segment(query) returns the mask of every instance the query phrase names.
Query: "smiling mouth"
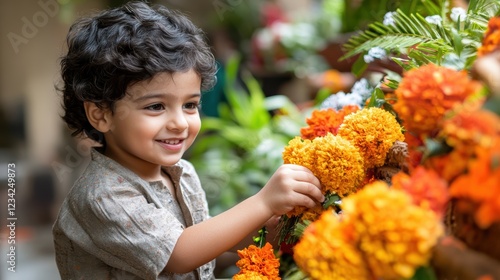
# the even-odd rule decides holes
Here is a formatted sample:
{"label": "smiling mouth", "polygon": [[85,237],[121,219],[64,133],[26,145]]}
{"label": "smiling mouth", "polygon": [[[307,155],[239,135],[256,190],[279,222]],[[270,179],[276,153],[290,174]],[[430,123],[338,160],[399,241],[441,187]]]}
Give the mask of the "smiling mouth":
{"label": "smiling mouth", "polygon": [[170,145],[176,145],[183,142],[184,141],[180,139],[177,139],[173,140],[155,140],[161,143],[167,144]]}

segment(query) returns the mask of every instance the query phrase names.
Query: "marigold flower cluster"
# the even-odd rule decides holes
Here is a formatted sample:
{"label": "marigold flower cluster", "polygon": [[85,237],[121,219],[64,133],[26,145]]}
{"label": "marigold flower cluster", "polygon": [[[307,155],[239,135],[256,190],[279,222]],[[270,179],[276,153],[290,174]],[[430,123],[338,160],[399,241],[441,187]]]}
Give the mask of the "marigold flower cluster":
{"label": "marigold flower cluster", "polygon": [[311,117],[306,119],[307,127],[302,127],[300,131],[302,139],[313,139],[317,137],[321,137],[326,135],[329,133],[336,135],[339,127],[342,123],[345,116],[351,113],[358,111],[359,107],[355,105],[349,105],[337,111],[337,110],[330,108],[320,110],[316,109],[312,111]]}
{"label": "marigold flower cluster", "polygon": [[392,188],[402,190],[408,193],[411,197],[414,204],[424,208],[433,210],[437,216],[442,218],[444,216],[445,210],[448,200],[448,183],[440,177],[434,170],[429,170],[421,166],[419,166],[409,175],[403,172],[398,173],[392,177]]}
{"label": "marigold flower cluster", "polygon": [[309,275],[311,279],[361,280],[370,279],[369,272],[361,254],[356,247],[356,241],[357,237],[352,224],[342,222],[332,211],[325,211],[316,221],[308,226],[299,242],[294,246],[294,259],[297,265],[301,270]]}
{"label": "marigold flower cluster", "polygon": [[275,256],[272,245],[267,242],[264,246],[260,248],[254,245],[251,245],[244,249],[236,251],[240,258],[235,265],[241,270],[233,276],[233,280],[276,280],[281,279],[279,276],[279,265],[280,267],[279,259]]}
{"label": "marigold flower cluster", "polygon": [[345,117],[343,122],[338,131],[338,135],[348,140],[358,148],[362,155],[364,160],[364,164],[366,169],[384,165],[387,153],[396,140],[403,141],[404,137],[402,130],[394,115],[384,109],[372,107],[373,108],[365,108]]}
{"label": "marigold flower cluster", "polygon": [[398,87],[395,91],[397,99],[394,108],[398,115],[403,120],[403,124],[406,129],[418,135],[433,136],[440,128],[440,122],[443,116],[451,109],[462,102],[469,96],[477,92],[481,87],[480,83],[469,78],[466,71],[458,71],[432,64],[428,64],[404,73],[403,77]]}
{"label": "marigold flower cluster", "polygon": [[482,45],[478,48],[477,52],[477,56],[480,57],[490,53],[496,50],[500,47],[500,17],[492,17],[488,23],[487,29],[485,33],[482,41]]}
{"label": "marigold flower cluster", "polygon": [[[297,137],[289,141],[288,145],[284,149],[282,156],[285,164],[297,164],[308,168],[320,180],[322,187],[322,193],[325,194],[328,192],[336,194],[342,197],[354,192],[359,188],[365,176],[362,157],[358,149],[349,141],[330,133],[323,137],[318,137],[312,140],[304,139]],[[298,207],[287,214],[289,216],[297,216],[304,212],[305,207]]]}
{"label": "marigold flower cluster", "polygon": [[478,208],[475,214],[475,219],[478,225],[483,228],[488,228],[492,223],[500,221],[500,137],[496,137],[491,146],[487,148],[479,146],[476,149],[476,158],[468,162],[468,172],[460,176],[452,182],[449,190],[451,197],[470,200],[478,204]]}
{"label": "marigold flower cluster", "polygon": [[[378,181],[366,186],[356,193],[344,199],[342,204],[343,212],[342,218],[338,220],[331,212],[326,212],[306,229],[294,251],[294,258],[298,266],[313,279],[405,279],[410,278],[418,267],[427,264],[437,240],[443,233],[443,228],[439,219],[433,211],[418,206],[413,204],[410,196],[404,191],[389,188],[386,183]],[[324,275],[331,275],[335,277],[328,278]]]}

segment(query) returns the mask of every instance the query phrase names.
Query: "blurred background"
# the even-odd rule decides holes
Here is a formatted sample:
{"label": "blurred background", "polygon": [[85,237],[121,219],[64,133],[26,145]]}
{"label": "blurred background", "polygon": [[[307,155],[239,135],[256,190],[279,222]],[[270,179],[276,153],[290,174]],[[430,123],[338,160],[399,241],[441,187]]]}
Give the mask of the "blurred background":
{"label": "blurred background", "polygon": [[[318,93],[327,94],[343,90],[347,92],[358,78],[349,73],[355,58],[337,61],[342,54],[342,45],[350,35],[370,22],[383,19],[385,12],[395,7],[399,1],[325,0],[157,0],[152,2],[183,11],[205,32],[220,66],[218,84],[204,98],[203,116],[206,122],[198,141],[186,156],[198,169],[209,199],[212,214],[217,214],[257,191],[281,162],[281,149],[302,127],[308,110],[318,97]],[[0,2],[0,166],[1,244],[0,279],[59,279],[54,257],[51,229],[61,203],[73,182],[85,167],[88,159],[90,142],[73,138],[61,120],[61,103],[56,87],[59,82],[59,58],[64,54],[66,34],[71,23],[77,18],[105,8],[121,5],[128,1],[110,0],[20,0]],[[16,272],[7,271],[8,240],[12,233],[6,225],[10,223],[15,216]],[[8,166],[15,170],[15,196],[8,197]],[[264,103],[250,102],[249,96],[262,96],[268,98]],[[8,198],[16,200],[12,215],[8,216]]]}

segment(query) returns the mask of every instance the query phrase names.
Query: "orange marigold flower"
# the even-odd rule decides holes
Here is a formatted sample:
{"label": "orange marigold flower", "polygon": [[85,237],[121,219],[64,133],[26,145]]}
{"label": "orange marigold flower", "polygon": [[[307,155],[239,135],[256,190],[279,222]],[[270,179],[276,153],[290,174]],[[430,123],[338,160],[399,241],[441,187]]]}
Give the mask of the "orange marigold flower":
{"label": "orange marigold flower", "polygon": [[306,123],[309,125],[300,129],[302,139],[313,139],[317,137],[321,137],[326,135],[329,133],[336,135],[339,127],[342,123],[345,116],[360,109],[355,105],[348,105],[338,111],[334,109],[330,108],[321,110],[317,109],[313,110],[311,117],[306,119]]}
{"label": "orange marigold flower", "polygon": [[458,71],[432,64],[428,64],[404,73],[403,77],[395,93],[398,101],[394,104],[394,109],[402,120],[406,129],[419,135],[431,136],[440,129],[440,122],[445,113],[451,109],[456,105],[462,102],[469,96],[477,92],[482,87],[480,83],[469,78],[466,71]]}
{"label": "orange marigold flower", "polygon": [[478,48],[477,52],[477,56],[480,57],[490,53],[498,49],[500,45],[500,17],[492,17],[490,19],[482,41],[482,45]]}
{"label": "orange marigold flower", "polygon": [[500,221],[500,137],[493,139],[493,144],[489,147],[478,147],[476,152],[477,158],[469,161],[467,174],[462,175],[452,182],[449,192],[452,197],[469,199],[480,205],[475,215],[475,219],[479,226],[483,228],[489,227],[493,222]]}
{"label": "orange marigold flower", "polygon": [[439,155],[433,156],[427,159],[427,160],[421,164],[428,169],[432,169],[442,178],[448,182],[453,181],[456,177],[465,172],[467,167],[467,163],[470,159],[469,152],[465,153],[461,150],[457,149],[443,155]]}
{"label": "orange marigold flower", "polygon": [[280,264],[274,253],[272,245],[267,242],[264,247],[260,248],[254,245],[252,245],[242,250],[237,251],[240,258],[235,265],[241,270],[232,278],[239,280],[274,280],[281,279],[279,276],[279,268]]}
{"label": "orange marigold flower", "polygon": [[411,198],[405,191],[389,188],[385,182],[378,181],[366,186],[356,193],[344,199],[342,206],[345,217],[343,220],[352,224],[358,237],[357,246],[363,255],[372,274],[374,279],[408,279],[415,273],[416,268],[426,264],[431,256],[433,248],[436,244],[438,239],[443,233],[443,227],[440,220],[433,211],[412,204]]}
{"label": "orange marigold flower", "polygon": [[404,137],[402,130],[394,115],[387,111],[379,108],[371,107],[373,108],[365,108],[345,117],[343,122],[338,131],[338,134],[352,143],[360,150],[364,160],[365,168],[371,168],[384,165],[387,153],[396,140],[403,141]]}
{"label": "orange marigold flower", "polygon": [[[356,191],[360,187],[365,175],[363,167],[363,160],[359,151],[353,144],[339,136],[329,134],[323,137],[318,137],[312,140],[304,140],[299,137],[292,139],[284,149],[283,156],[284,163],[301,165],[309,169],[320,181],[322,185],[322,194],[329,192],[338,195],[342,197]],[[298,207],[287,214],[289,216],[297,216],[303,213],[306,207]]]}
{"label": "orange marigold flower", "polygon": [[440,133],[440,137],[444,138],[449,146],[462,150],[465,154],[474,151],[470,148],[477,145],[486,146],[484,147],[491,145],[493,139],[500,134],[500,118],[494,112],[483,110],[461,110],[448,119],[444,120],[441,132]]}
{"label": "orange marigold flower", "polygon": [[398,173],[392,177],[392,188],[406,191],[412,198],[414,204],[418,206],[433,210],[441,218],[444,216],[446,205],[448,201],[448,185],[446,181],[439,177],[437,173],[433,170],[429,170],[419,165],[412,173],[411,176],[403,172]]}
{"label": "orange marigold flower", "polygon": [[349,280],[358,280],[370,279],[366,264],[363,259],[362,255],[357,248],[357,237],[352,224],[340,221],[336,215],[330,211],[325,211],[316,221],[308,226],[298,243],[295,245],[293,257],[299,268],[314,280],[328,279]]}

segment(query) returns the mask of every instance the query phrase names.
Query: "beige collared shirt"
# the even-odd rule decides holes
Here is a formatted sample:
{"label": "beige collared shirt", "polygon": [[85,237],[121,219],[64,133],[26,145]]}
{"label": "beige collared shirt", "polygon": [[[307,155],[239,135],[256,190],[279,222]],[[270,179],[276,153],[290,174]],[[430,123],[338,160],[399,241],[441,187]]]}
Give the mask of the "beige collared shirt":
{"label": "beige collared shirt", "polygon": [[175,198],[161,182],[147,182],[116,162],[92,149],[92,159],[88,166],[71,190],[62,205],[53,229],[57,265],[62,279],[118,279],[122,280],[131,279],[214,279],[213,272],[215,260],[190,273],[184,274],[160,274],[168,261],[178,239],[185,228],[209,218],[207,201],[195,170],[189,162],[182,160],[173,166],[163,168],[164,172],[169,175],[173,182],[175,190]]}

